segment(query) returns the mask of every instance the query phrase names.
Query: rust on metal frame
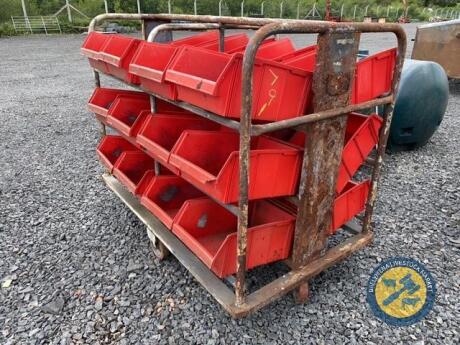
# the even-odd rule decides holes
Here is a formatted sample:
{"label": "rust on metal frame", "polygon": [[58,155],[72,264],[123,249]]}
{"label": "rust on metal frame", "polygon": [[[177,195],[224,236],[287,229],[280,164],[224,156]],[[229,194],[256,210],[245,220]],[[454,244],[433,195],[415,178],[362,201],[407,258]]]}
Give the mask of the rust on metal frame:
{"label": "rust on metal frame", "polygon": [[147,231],[163,242],[165,246],[189,271],[195,278],[200,283],[232,317],[241,318],[267,305],[289,290],[291,286],[297,286],[303,281],[316,275],[347,257],[354,252],[369,244],[371,238],[370,234],[359,234],[352,237],[328,251],[325,256],[296,271],[291,271],[268,284],[248,296],[245,304],[240,306],[234,304],[235,294],[215,275],[175,236],[154,216],[115,178],[109,174],[103,174],[102,178],[107,185],[136,215],[147,226]]}
{"label": "rust on metal frame", "polygon": [[164,24],[161,24],[152,29],[148,35],[147,40],[149,42],[154,42],[158,34],[163,31],[182,31],[195,30],[199,31],[203,30],[220,29],[221,25],[214,23],[168,23]]}
{"label": "rust on metal frame", "polygon": [[[368,199],[363,227],[369,226],[376,194],[376,187],[391,120],[394,97],[398,85],[405,52],[406,37],[402,28],[396,24],[344,23],[334,23],[313,21],[265,19],[163,14],[142,15],[136,14],[104,14],[94,18],[90,24],[89,31],[93,30],[96,25],[106,19],[121,19],[170,21],[175,20],[206,23],[218,23],[226,28],[251,28],[262,26],[250,40],[244,56],[242,77],[242,107],[241,122],[239,126],[240,136],[240,186],[239,218],[237,238],[238,244],[237,277],[235,305],[222,304],[235,317],[240,317],[260,308],[282,295],[302,285],[308,279],[366,245],[372,240],[372,233],[364,231],[342,244],[328,250],[324,256],[294,270],[246,297],[244,293],[244,285],[246,266],[247,223],[249,151],[250,136],[277,129],[275,125],[251,126],[252,88],[252,76],[255,53],[262,40],[271,35],[282,33],[318,33],[322,35],[345,34],[345,36],[361,32],[393,32],[398,38],[398,51],[397,62],[393,77],[392,93],[384,99],[376,100],[380,104],[390,104],[385,108],[384,123],[380,132],[378,149],[372,176],[371,192]],[[337,120],[341,128],[340,116],[349,112],[352,106],[344,106],[340,109],[328,109],[311,114],[315,119],[310,121],[306,115],[280,124],[286,128],[326,119],[332,124]],[[346,77],[340,76],[329,80],[327,89],[329,93],[340,95],[345,89]],[[193,110],[193,106],[185,104],[177,104],[212,119],[214,114],[201,114],[197,109]],[[356,110],[375,103],[372,101],[354,106]],[[235,127],[234,123],[229,121],[230,127]],[[314,129],[315,124],[306,126]]]}
{"label": "rust on metal frame", "polygon": [[400,25],[392,23],[349,23],[341,22],[341,23],[307,20],[264,18],[233,17],[225,16],[198,15],[176,14],[123,14],[109,13],[99,15],[93,18],[89,25],[89,31],[93,31],[97,25],[106,20],[155,20],[168,22],[173,20],[186,22],[209,23],[219,23],[225,25],[226,28],[256,28],[270,24],[297,25],[306,25],[317,28],[315,32],[309,31],[315,33],[323,32],[330,29],[346,30],[350,30],[362,32],[400,32],[404,33]]}
{"label": "rust on metal frame", "polygon": [[[327,52],[333,46],[327,46],[327,43],[336,45],[335,53],[339,54],[339,60],[335,63],[343,63],[351,67],[343,69],[342,73],[327,74],[326,92],[330,96],[316,101],[316,109],[325,110],[338,106],[344,107],[348,105],[351,92],[351,82],[354,72],[355,61],[357,56],[360,31],[369,32],[390,30],[396,33],[399,41],[399,35],[406,36],[399,26],[386,25],[352,24],[334,24],[322,22],[310,22],[288,21],[269,24],[259,29],[251,39],[246,49],[243,62],[242,81],[242,106],[240,130],[240,213],[237,237],[237,268],[236,305],[245,304],[244,288],[246,265],[248,189],[249,181],[249,146],[251,133],[252,81],[254,59],[259,45],[268,36],[280,33],[320,33],[319,45],[323,44],[322,54],[328,57]],[[297,238],[294,243],[294,252],[293,256],[295,265],[299,268],[307,256],[309,260],[318,247],[324,247],[324,238],[330,220],[326,216],[326,221],[312,225],[310,230],[313,234],[302,235],[303,240]],[[332,128],[336,127],[335,136],[331,134],[330,139],[326,139],[324,149],[331,149],[326,145],[332,145],[339,152],[332,154],[329,162],[325,161],[325,169],[321,172],[328,171],[328,167],[333,168],[329,178],[329,188],[334,188],[340,161],[340,149],[343,145],[344,128],[346,120],[342,115],[342,119],[334,120],[328,120]],[[324,193],[323,205],[316,200],[310,203],[310,215],[326,207],[325,215],[330,215],[334,193]],[[312,163],[303,166],[309,170],[315,168],[315,159],[311,155],[316,152],[307,144],[305,157]],[[318,130],[324,134],[328,134],[327,124],[322,126],[317,122],[309,128]],[[315,198],[321,190],[320,184],[312,178],[309,187],[316,186],[317,190],[312,193]],[[313,237],[314,248],[309,242],[307,251],[299,241],[304,243]],[[350,40],[354,49],[343,52],[340,47],[346,47]],[[301,190],[305,191],[308,179],[302,179],[301,184]],[[305,214],[298,217],[302,220],[299,224],[305,221]],[[331,34],[338,36],[335,41],[330,39]],[[328,67],[333,71],[337,66],[332,65]],[[315,130],[309,130],[309,134],[314,135]],[[342,109],[341,115],[347,113]],[[321,37],[326,41],[322,43]],[[321,82],[317,79],[317,84]]]}
{"label": "rust on metal frame", "polygon": [[[299,195],[299,201],[291,261],[294,269],[304,266],[315,258],[319,257],[327,242],[327,235],[331,225],[332,209],[335,196],[335,189],[343,146],[347,116],[344,115],[318,121],[303,126],[308,139],[305,143]],[[350,101],[356,62],[359,45],[360,34],[355,32],[338,32],[332,31],[318,35],[317,61],[313,78],[313,106],[315,111],[327,110],[333,108],[342,108],[348,105]]]}
{"label": "rust on metal frame", "polygon": [[344,107],[319,111],[293,118],[265,124],[260,124],[252,125],[251,132],[254,135],[259,135],[282,129],[297,127],[302,125],[336,117],[346,113],[355,112],[361,110],[374,108],[377,106],[384,105],[393,102],[393,96],[392,95],[356,104],[351,104]]}

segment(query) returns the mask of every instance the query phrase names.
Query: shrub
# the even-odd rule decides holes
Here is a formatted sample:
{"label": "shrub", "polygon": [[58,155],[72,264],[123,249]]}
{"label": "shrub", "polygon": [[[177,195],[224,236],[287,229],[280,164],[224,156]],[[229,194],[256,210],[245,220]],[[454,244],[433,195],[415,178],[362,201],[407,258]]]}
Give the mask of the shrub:
{"label": "shrub", "polygon": [[3,22],[5,23],[0,23],[0,37],[17,35],[16,34],[16,33],[12,24],[13,23],[7,22]]}

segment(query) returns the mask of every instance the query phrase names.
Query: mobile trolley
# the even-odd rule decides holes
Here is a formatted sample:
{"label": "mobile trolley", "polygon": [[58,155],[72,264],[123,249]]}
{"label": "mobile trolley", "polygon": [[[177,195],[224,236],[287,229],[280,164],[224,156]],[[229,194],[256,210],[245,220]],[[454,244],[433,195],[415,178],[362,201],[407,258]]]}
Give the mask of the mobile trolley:
{"label": "mobile trolley", "polygon": [[[91,20],[89,32],[95,31],[96,26],[107,20],[141,20],[144,38],[149,37],[150,41],[170,41],[172,30],[219,30],[219,49],[224,52],[224,37],[226,29],[249,29],[256,30],[245,49],[242,70],[242,94],[241,115],[239,121],[219,116],[182,101],[171,100],[147,90],[142,90],[150,94],[152,113],[159,99],[239,132],[239,205],[218,203],[238,217],[236,245],[236,279],[232,288],[219,278],[194,254],[156,217],[151,213],[114,177],[109,173],[102,175],[106,184],[139,218],[146,226],[155,254],[161,259],[171,252],[224,308],[232,317],[239,318],[254,312],[292,290],[297,302],[305,302],[309,295],[308,280],[369,244],[373,237],[371,220],[377,196],[377,187],[390,127],[395,99],[406,49],[406,34],[398,24],[364,23],[338,23],[318,21],[270,19],[163,14],[102,14]],[[275,131],[290,128],[305,132],[308,138],[305,142],[299,189],[296,197],[289,198],[297,207],[293,244],[290,256],[286,261],[290,271],[248,295],[245,288],[247,265],[248,197],[250,154],[250,138]],[[259,47],[265,39],[275,34],[301,33],[318,34],[316,65],[313,75],[313,113],[266,124],[253,124],[251,118],[254,60]],[[332,247],[327,248],[327,242],[346,127],[346,113],[374,108],[378,106],[384,106],[383,120],[374,159],[370,161],[371,169],[370,188],[362,221],[342,227],[351,234],[347,239]],[[390,92],[382,97],[357,104],[350,104],[352,87],[361,33],[372,33],[389,32],[395,34],[397,41],[397,56]],[[105,73],[104,69],[94,69],[95,85],[100,88],[100,73]],[[98,117],[101,122],[101,133],[105,135],[105,121]]]}

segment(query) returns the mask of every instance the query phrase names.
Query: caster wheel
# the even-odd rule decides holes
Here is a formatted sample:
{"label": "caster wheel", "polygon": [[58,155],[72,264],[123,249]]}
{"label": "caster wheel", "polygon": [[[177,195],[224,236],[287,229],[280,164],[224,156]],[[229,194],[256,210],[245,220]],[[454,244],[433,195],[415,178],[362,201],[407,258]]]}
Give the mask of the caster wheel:
{"label": "caster wheel", "polygon": [[150,238],[150,246],[153,253],[159,260],[163,260],[168,257],[170,253],[166,246],[157,238],[155,237],[154,239]]}
{"label": "caster wheel", "polygon": [[301,304],[299,303],[304,303],[308,301],[310,293],[309,286],[308,282],[306,283],[302,283],[298,288],[293,291],[295,302]]}

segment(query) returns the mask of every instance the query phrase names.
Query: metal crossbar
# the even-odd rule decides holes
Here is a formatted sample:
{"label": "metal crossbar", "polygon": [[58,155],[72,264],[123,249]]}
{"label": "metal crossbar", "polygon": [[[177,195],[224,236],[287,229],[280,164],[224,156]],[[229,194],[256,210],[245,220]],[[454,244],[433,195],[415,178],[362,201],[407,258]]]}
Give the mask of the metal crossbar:
{"label": "metal crossbar", "polygon": [[37,32],[43,32],[46,34],[53,32],[57,32],[62,33],[58,17],[54,16],[32,16],[24,17],[12,16],[11,19],[16,33],[22,32],[20,33],[28,32],[32,33]]}

